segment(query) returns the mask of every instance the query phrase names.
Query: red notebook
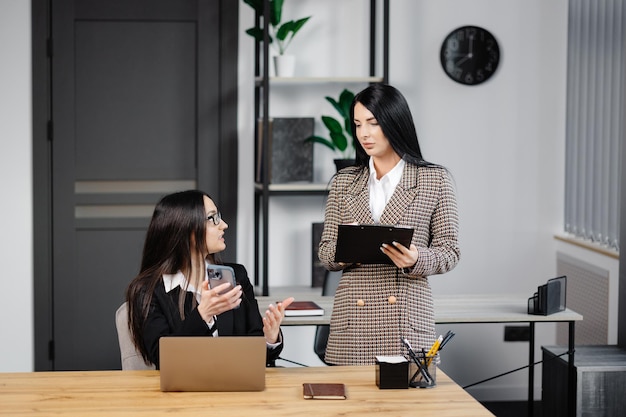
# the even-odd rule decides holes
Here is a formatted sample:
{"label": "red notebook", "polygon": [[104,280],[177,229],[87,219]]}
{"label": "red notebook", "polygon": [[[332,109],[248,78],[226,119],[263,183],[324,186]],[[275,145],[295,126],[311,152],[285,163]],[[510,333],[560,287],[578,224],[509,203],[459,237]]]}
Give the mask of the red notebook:
{"label": "red notebook", "polygon": [[342,383],[303,383],[303,395],[304,399],[347,399],[346,394],[345,385]]}
{"label": "red notebook", "polygon": [[324,309],[314,302],[312,301],[293,301],[285,310],[285,316],[309,316],[324,315]]}

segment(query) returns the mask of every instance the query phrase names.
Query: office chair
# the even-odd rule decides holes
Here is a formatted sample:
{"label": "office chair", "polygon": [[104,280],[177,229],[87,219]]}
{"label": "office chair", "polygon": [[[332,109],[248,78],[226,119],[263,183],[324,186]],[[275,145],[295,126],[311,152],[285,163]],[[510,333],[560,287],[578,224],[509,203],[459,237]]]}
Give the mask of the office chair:
{"label": "office chair", "polygon": [[[317,325],[314,341],[314,351],[321,361],[328,365],[328,364],[325,360],[325,355],[326,347],[329,335],[329,325]],[[334,295],[342,275],[342,271],[326,271],[323,283],[322,295],[327,296]]]}
{"label": "office chair", "polygon": [[138,370],[155,369],[155,365],[149,365],[145,363],[140,353],[136,349],[132,341],[128,325],[127,304],[125,301],[117,310],[115,314],[116,329],[117,329],[119,345],[120,349],[122,370]]}

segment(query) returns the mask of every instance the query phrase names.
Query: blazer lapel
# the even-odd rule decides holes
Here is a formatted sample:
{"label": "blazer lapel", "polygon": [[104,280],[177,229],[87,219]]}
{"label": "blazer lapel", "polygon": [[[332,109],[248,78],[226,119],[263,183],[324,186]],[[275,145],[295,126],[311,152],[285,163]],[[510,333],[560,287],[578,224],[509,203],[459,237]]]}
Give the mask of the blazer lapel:
{"label": "blazer lapel", "polygon": [[382,224],[397,225],[406,211],[407,207],[414,201],[417,196],[417,190],[418,172],[419,168],[412,164],[406,163],[403,174],[391,198],[385,207],[381,215],[380,222]]}
{"label": "blazer lapel", "polygon": [[369,224],[374,223],[369,206],[369,190],[368,185],[369,173],[369,169],[365,168],[355,180],[353,184],[349,186],[345,197],[346,201],[345,207],[351,210],[351,216],[354,221],[360,224]]}

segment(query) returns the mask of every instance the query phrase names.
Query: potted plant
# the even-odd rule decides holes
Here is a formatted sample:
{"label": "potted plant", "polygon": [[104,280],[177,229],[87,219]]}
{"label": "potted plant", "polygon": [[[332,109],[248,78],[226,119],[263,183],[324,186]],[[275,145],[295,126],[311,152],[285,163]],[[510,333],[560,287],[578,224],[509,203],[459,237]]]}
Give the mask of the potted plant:
{"label": "potted plant", "polygon": [[346,89],[341,92],[338,100],[328,96],[324,97],[337,111],[341,116],[341,121],[330,116],[324,115],[321,118],[323,123],[328,130],[330,139],[314,135],[304,140],[307,141],[321,144],[336,152],[341,157],[334,159],[337,170],[354,164],[354,152],[355,150],[352,133],[352,122],[350,116],[350,110],[354,97],[354,93]]}
{"label": "potted plant", "polygon": [[[268,31],[269,37],[269,42],[275,49],[278,54],[275,58],[275,67],[277,76],[292,76],[295,64],[295,57],[291,55],[286,55],[285,52],[296,34],[304,25],[309,20],[311,16],[300,19],[282,22],[282,11],[284,0],[269,0],[270,15]],[[253,8],[258,16],[263,16],[264,10],[264,0],[244,0],[244,2]],[[263,42],[264,38],[263,28],[259,26],[255,26],[246,30],[247,34],[253,37],[259,42]],[[287,67],[286,71],[280,72],[283,67]],[[288,62],[283,63],[283,60]]]}

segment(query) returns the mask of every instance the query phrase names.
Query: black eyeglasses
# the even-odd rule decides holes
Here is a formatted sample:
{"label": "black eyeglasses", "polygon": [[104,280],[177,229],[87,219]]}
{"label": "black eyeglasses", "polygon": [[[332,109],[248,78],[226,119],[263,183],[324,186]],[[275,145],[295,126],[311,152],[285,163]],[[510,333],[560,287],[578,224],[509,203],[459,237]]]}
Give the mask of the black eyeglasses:
{"label": "black eyeglasses", "polygon": [[210,220],[215,226],[219,225],[222,220],[222,217],[220,212],[219,211],[214,214],[207,216],[206,220],[208,221]]}

